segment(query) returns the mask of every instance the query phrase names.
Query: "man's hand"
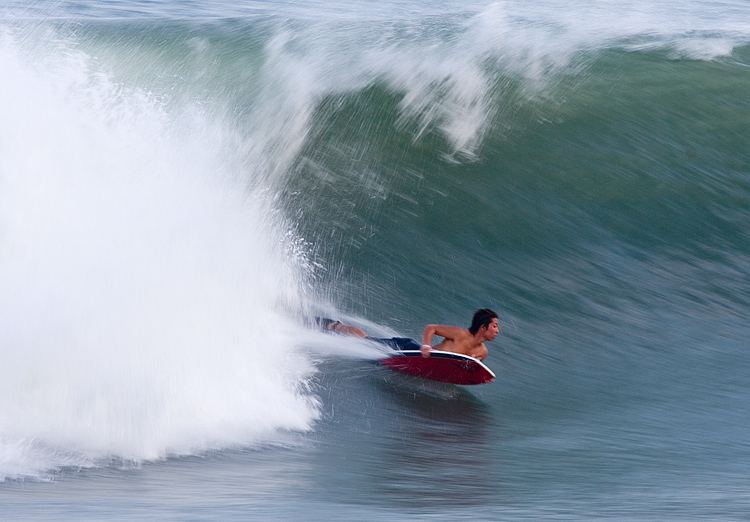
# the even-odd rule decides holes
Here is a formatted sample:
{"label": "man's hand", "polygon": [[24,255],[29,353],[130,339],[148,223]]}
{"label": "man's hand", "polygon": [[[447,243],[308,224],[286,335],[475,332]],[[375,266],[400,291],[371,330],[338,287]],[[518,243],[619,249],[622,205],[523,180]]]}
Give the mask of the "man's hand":
{"label": "man's hand", "polygon": [[423,344],[420,349],[421,352],[423,357],[429,357],[432,349],[431,345]]}

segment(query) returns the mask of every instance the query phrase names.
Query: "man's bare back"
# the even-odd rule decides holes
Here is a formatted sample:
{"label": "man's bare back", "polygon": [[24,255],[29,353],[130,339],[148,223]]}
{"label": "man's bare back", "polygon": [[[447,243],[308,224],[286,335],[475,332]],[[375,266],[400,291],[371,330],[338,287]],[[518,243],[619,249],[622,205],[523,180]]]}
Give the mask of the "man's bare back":
{"label": "man's bare back", "polygon": [[[468,329],[455,326],[432,324],[426,326],[424,330],[422,344],[420,349],[424,357],[429,357],[431,350],[445,351],[467,355],[483,361],[488,356],[488,350],[484,342],[494,340],[499,333],[499,323],[497,314],[491,310],[484,308],[476,311],[473,316],[471,325]],[[315,322],[321,329],[347,335],[352,335],[363,337],[367,335],[362,329],[330,319],[316,316]],[[444,339],[433,347],[432,338],[436,335]],[[409,339],[412,344],[416,343]],[[381,341],[385,339],[374,339]]]}
{"label": "man's bare back", "polygon": [[[430,351],[435,350],[447,351],[467,355],[482,360],[486,358],[488,351],[484,342],[493,340],[499,333],[499,322],[496,314],[488,309],[481,309],[476,312],[472,321],[472,325],[469,329],[453,326],[432,324],[425,326],[421,350],[424,357],[429,357]],[[433,347],[432,339],[435,334],[445,339]]]}
{"label": "man's bare back", "polygon": [[473,343],[471,338],[471,334],[465,329],[467,337],[454,339],[444,338],[444,340],[436,345],[432,346],[432,350],[447,351],[467,355],[482,360],[487,356],[488,351],[484,343],[480,343],[478,346]]}

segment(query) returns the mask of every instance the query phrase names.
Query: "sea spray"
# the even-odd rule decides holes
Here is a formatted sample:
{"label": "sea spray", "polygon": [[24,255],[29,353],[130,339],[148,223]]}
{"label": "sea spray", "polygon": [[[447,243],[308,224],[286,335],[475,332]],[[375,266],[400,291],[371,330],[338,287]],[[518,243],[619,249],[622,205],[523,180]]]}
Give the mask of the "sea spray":
{"label": "sea spray", "polygon": [[88,465],[112,458],[137,462],[208,449],[273,440],[279,430],[308,430],[317,415],[316,401],[305,385],[313,367],[305,356],[296,352],[292,315],[301,302],[301,270],[287,241],[290,234],[268,191],[248,191],[230,171],[232,132],[197,106],[167,111],[152,94],[115,83],[88,55],[62,42],[54,48],[19,44],[23,39],[6,32],[0,40],[0,68],[5,72],[0,91],[0,329],[0,476],[33,476],[60,465]]}

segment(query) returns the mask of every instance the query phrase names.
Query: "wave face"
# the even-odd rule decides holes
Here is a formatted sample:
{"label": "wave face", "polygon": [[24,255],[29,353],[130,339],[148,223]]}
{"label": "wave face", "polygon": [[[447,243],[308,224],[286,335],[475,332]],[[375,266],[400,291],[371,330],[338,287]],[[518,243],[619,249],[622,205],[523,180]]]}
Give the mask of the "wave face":
{"label": "wave face", "polygon": [[314,342],[314,335],[298,331],[299,315],[318,305],[412,335],[426,322],[461,322],[480,305],[499,308],[518,393],[533,394],[535,383],[625,390],[615,400],[636,401],[644,385],[655,382],[661,397],[684,397],[686,378],[720,416],[719,404],[743,400],[748,393],[713,386],[726,370],[733,374],[750,366],[740,348],[750,335],[744,319],[750,312],[750,147],[748,85],[750,18],[746,2],[600,2],[595,6],[550,1],[420,5],[401,1],[369,4],[201,4],[133,2],[115,7],[84,2],[8,4],[0,24],[0,328],[0,477],[38,477],[61,467],[133,462],[278,441],[280,433],[310,430],[319,416],[312,355],[300,347]]}

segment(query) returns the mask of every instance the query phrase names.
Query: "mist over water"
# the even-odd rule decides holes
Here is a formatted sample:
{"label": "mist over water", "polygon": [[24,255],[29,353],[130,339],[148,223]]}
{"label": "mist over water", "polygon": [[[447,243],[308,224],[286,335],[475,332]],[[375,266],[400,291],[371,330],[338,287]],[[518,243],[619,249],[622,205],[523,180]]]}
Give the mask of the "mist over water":
{"label": "mist over water", "polygon": [[85,465],[109,457],[136,461],[260,440],[280,429],[307,430],[316,416],[316,400],[304,388],[312,367],[303,354],[292,357],[295,341],[288,325],[301,306],[304,259],[295,256],[293,231],[274,207],[273,194],[249,190],[233,170],[243,159],[232,156],[230,128],[195,106],[165,108],[154,95],[113,83],[91,58],[65,41],[51,49],[35,45],[21,49],[16,36],[4,33],[0,50],[3,72],[0,147],[0,218],[2,239],[0,285],[4,363],[1,368],[2,475],[32,474],[61,465]]}

